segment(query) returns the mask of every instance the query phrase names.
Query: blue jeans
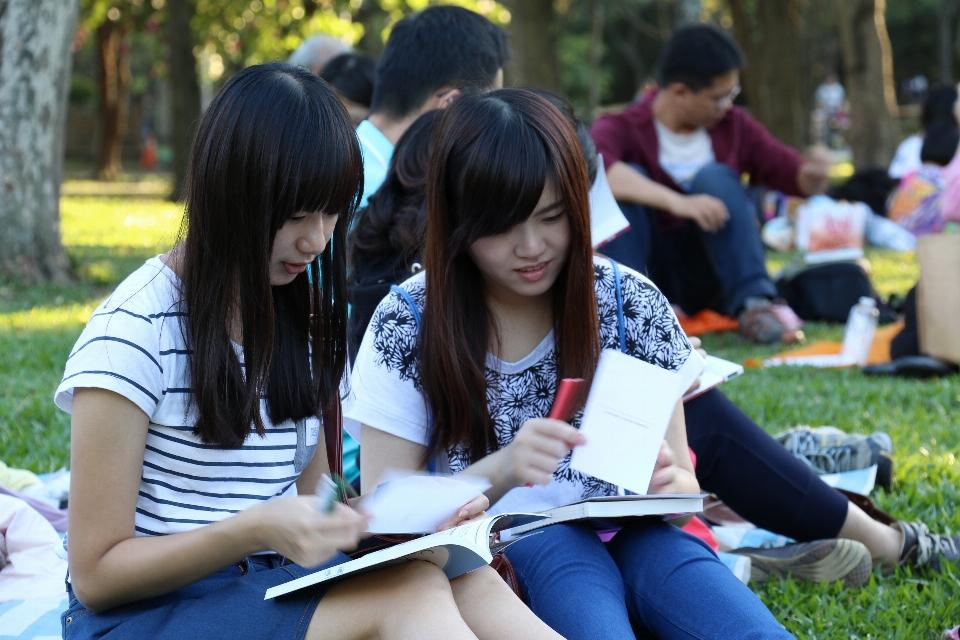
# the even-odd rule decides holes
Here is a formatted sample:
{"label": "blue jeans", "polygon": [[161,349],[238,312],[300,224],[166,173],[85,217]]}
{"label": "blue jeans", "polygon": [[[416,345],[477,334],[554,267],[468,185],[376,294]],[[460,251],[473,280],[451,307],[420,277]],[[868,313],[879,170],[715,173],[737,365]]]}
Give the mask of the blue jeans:
{"label": "blue jeans", "polygon": [[[640,204],[619,203],[631,226],[630,230],[601,248],[604,254],[642,273],[647,273],[672,301],[691,314],[703,308],[713,308],[729,315],[735,315],[748,297],[777,298],[776,288],[766,270],[764,250],[753,209],[735,171],[727,165],[712,163],[702,167],[691,183],[689,195],[710,195],[724,202],[730,217],[724,227],[715,233],[703,232],[694,222],[688,221],[685,233],[678,235],[665,235],[660,232],[656,214]],[[630,164],[632,168],[645,175],[642,167]],[[714,284],[709,282],[711,274],[719,281]]]}
{"label": "blue jeans", "polygon": [[347,556],[339,554],[319,567],[310,569],[293,564],[275,553],[250,557],[187,586],[167,594],[127,604],[99,614],[89,611],[77,600],[68,582],[69,608],[60,615],[64,640],[82,640],[107,637],[114,640],[151,638],[184,639],[198,638],[232,640],[271,638],[303,639],[321,598],[333,586],[326,582],[278,598],[264,600],[266,589],[349,560]]}
{"label": "blue jeans", "polygon": [[571,640],[612,640],[652,637],[667,639],[780,639],[793,637],[781,626],[763,603],[724,566],[705,543],[662,521],[645,520],[622,529],[606,546],[589,526],[573,524],[556,524],[505,548],[532,611],[562,636]]}

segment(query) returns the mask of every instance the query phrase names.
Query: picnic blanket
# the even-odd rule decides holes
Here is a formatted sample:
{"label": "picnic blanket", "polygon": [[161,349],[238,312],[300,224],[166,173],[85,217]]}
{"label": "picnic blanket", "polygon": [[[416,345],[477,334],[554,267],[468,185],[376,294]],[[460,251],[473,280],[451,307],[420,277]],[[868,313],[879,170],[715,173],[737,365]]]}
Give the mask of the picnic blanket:
{"label": "picnic blanket", "polygon": [[16,600],[0,604],[0,640],[59,640],[61,636],[60,614],[67,608],[68,601],[65,596],[61,598],[37,598],[25,600]]}
{"label": "picnic blanket", "polygon": [[[765,358],[749,358],[743,363],[747,368],[763,367],[763,359],[784,359],[802,356],[833,355],[840,354],[843,342],[819,340],[805,346],[790,350]],[[875,333],[867,363],[869,365],[891,362],[890,349],[892,340],[904,327],[904,322],[897,322],[886,326],[878,328]]]}

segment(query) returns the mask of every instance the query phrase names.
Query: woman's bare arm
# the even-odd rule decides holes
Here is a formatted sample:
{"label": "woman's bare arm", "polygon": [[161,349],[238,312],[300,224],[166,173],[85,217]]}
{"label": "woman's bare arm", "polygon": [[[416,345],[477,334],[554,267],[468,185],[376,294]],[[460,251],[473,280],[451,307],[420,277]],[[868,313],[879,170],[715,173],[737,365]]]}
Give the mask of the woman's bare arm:
{"label": "woman's bare arm", "polygon": [[317,514],[315,497],[289,498],[269,501],[214,524],[203,526],[188,532],[156,537],[135,537],[134,520],[149,419],[136,405],[116,393],[99,389],[76,389],[73,403],[71,455],[71,507],[69,513],[69,562],[72,586],[79,600],[92,611],[99,612],[130,602],[166,593],[196,581],[255,552],[271,548],[302,564],[318,564],[339,549],[354,546],[365,524],[364,518],[342,506],[332,515]]}

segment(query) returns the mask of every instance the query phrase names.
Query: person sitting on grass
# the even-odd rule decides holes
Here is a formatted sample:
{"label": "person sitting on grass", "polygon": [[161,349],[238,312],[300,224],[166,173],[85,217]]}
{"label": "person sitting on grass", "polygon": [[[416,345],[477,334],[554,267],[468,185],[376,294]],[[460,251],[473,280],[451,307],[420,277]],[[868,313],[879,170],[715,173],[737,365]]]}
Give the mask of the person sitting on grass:
{"label": "person sitting on grass", "polygon": [[[201,117],[191,160],[185,239],[168,253],[154,258],[128,277],[94,313],[70,354],[54,401],[72,415],[68,606],[62,617],[64,638],[473,638],[558,639],[557,635],[531,613],[491,568],[485,567],[449,582],[436,565],[417,560],[265,601],[266,589],[311,573],[309,567],[338,565],[349,559],[339,552],[355,548],[367,526],[366,517],[344,504],[328,509],[314,493],[326,465],[320,418],[336,405],[346,362],[345,227],[356,204],[363,177],[360,148],[346,112],[326,83],[301,67],[276,62],[242,70],[227,82]],[[446,527],[483,516],[487,501],[481,495],[444,523]]]}
{"label": "person sitting on grass", "polygon": [[744,65],[743,55],[736,43],[718,27],[698,24],[679,28],[665,45],[660,63],[659,88],[619,113],[600,117],[590,130],[606,165],[608,182],[631,225],[630,231],[604,246],[604,253],[648,275],[672,301],[690,315],[708,307],[738,319],[742,333],[758,343],[793,342],[801,337],[784,319],[793,315],[771,303],[778,293],[767,272],[763,248],[753,207],[740,181],[748,173],[751,184],[772,188],[790,195],[812,195],[825,189],[828,169],[822,160],[805,160],[800,154],[773,138],[770,133],[733,102],[741,90],[739,72]]}
{"label": "person sitting on grass", "polygon": [[[697,459],[695,473],[701,488],[717,495],[738,514],[761,527],[804,543],[780,549],[753,549],[742,552],[753,559],[756,579],[790,574],[796,578],[858,586],[867,580],[874,563],[881,563],[882,572],[891,572],[899,565],[940,567],[940,562],[957,560],[956,539],[931,533],[923,523],[900,521],[893,526],[877,521],[821,479],[726,397],[718,388],[685,403],[687,441]],[[369,206],[358,213],[360,220],[350,235],[351,288],[354,307],[348,326],[353,349],[358,348],[378,303],[395,285],[420,272],[426,238],[428,169],[434,144],[436,122],[442,112],[431,112],[418,119],[400,138],[384,185],[371,197]],[[840,447],[821,449],[804,445],[809,453],[822,459],[871,458],[882,463],[892,447],[863,438]],[[566,100],[544,91],[536,91],[560,110],[577,133],[590,174],[597,171],[597,157],[587,130]],[[700,348],[699,338],[689,338],[693,346]]]}
{"label": "person sitting on grass", "polygon": [[[350,379],[357,400],[345,415],[362,424],[363,489],[372,488],[386,468],[421,471],[432,468],[489,478],[492,512],[535,512],[591,497],[618,495],[618,487],[570,468],[570,449],[584,443],[577,417],[569,423],[545,418],[560,378],[592,378],[602,348],[617,348],[617,290],[622,291],[625,320],[624,347],[629,356],[671,371],[690,371],[692,350],[666,300],[644,277],[593,255],[590,240],[587,168],[575,132],[561,113],[546,100],[526,90],[505,89],[460,98],[439,117],[427,182],[426,268],[380,302],[363,338]],[[758,599],[718,559],[706,544],[661,520],[638,519],[622,528],[608,545],[584,524],[557,524],[511,544],[505,549],[533,612],[566,638],[635,638],[638,629],[661,638],[791,638]],[[677,404],[650,483],[650,493],[695,493],[699,490],[687,450],[682,406]]]}

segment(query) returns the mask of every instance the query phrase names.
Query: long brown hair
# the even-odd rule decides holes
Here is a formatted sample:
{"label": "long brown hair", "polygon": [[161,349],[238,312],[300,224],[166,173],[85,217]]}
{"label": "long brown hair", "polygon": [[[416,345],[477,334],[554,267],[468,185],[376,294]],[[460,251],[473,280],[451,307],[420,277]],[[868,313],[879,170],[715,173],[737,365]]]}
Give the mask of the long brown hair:
{"label": "long brown hair", "polygon": [[568,259],[552,289],[554,330],[559,376],[592,379],[600,349],[589,218],[589,182],[585,162],[574,130],[561,113],[545,99],[526,90],[506,89],[460,98],[441,116],[428,176],[428,225],[425,255],[427,300],[421,335],[421,386],[433,416],[433,432],[426,456],[430,458],[455,445],[463,445],[474,462],[496,449],[497,441],[487,405],[485,366],[488,345],[497,338],[485,297],[482,277],[467,250],[479,238],[501,234],[527,219],[535,209],[548,178],[552,179],[567,210],[570,240]]}
{"label": "long brown hair", "polygon": [[[191,401],[198,415],[194,433],[204,442],[225,447],[240,446],[252,430],[264,435],[261,401],[265,397],[268,417],[273,424],[320,415],[336,397],[346,362],[346,229],[362,188],[362,161],[358,142],[347,113],[326,83],[305,69],[281,62],[245,68],[232,77],[215,97],[199,122],[190,165],[182,270],[182,295],[186,313],[180,325],[190,349]],[[270,286],[269,267],[275,235],[287,220],[299,212],[318,212],[341,215],[325,251],[288,285]],[[239,359],[228,334],[230,317],[238,317],[242,327],[243,364]]]}

